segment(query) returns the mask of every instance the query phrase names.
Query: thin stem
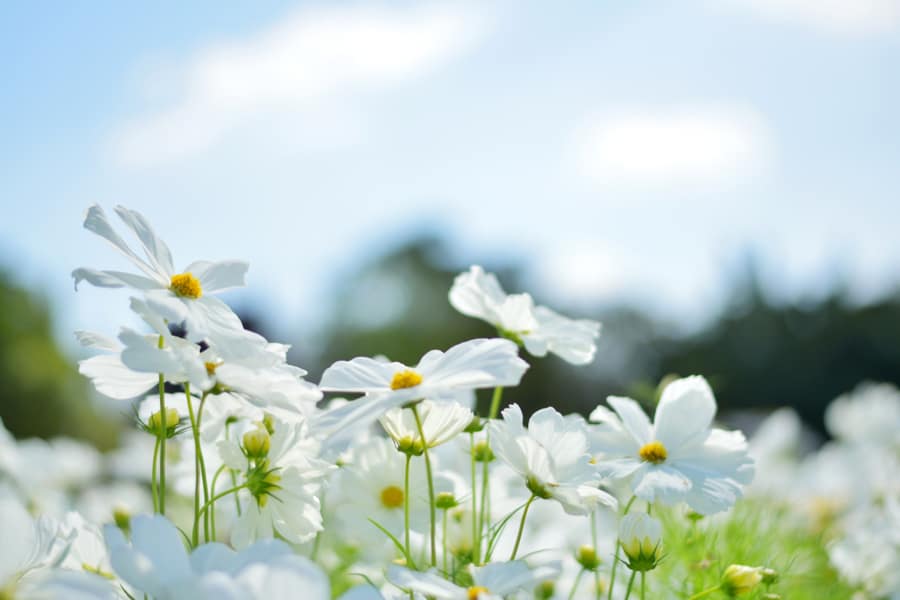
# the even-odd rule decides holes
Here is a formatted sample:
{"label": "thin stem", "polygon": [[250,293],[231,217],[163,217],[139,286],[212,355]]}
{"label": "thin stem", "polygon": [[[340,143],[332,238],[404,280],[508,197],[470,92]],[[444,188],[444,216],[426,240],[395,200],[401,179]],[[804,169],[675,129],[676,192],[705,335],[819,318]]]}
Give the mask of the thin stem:
{"label": "thin stem", "polygon": [[477,481],[477,476],[475,454],[475,443],[474,432],[470,432],[470,452],[471,474],[472,488],[471,492],[472,508],[472,543],[473,561],[475,565],[479,564],[480,556],[480,537],[478,533],[477,489],[476,485]]}
{"label": "thin stem", "polygon": [[406,555],[411,557],[410,540],[410,522],[409,499],[410,492],[409,485],[411,455],[407,453],[405,463],[404,486],[403,502],[404,514],[405,545]]}
{"label": "thin stem", "polygon": [[151,485],[151,494],[152,496],[154,513],[158,512],[158,502],[157,479],[157,475],[158,457],[160,445],[160,440],[157,436],[155,443],[152,462]]}
{"label": "thin stem", "polygon": [[[184,383],[185,395],[193,437],[195,454],[194,458],[195,478],[194,501],[194,516],[192,532],[192,545],[196,548],[199,544],[200,495],[201,476],[200,461],[201,454],[199,432],[193,408],[192,397],[190,393],[190,383]],[[208,497],[203,501],[208,503]]]}
{"label": "thin stem", "polygon": [[522,536],[524,529],[525,522],[527,517],[530,506],[537,497],[533,493],[525,505],[522,517],[520,523],[515,542],[510,558],[510,560],[514,560],[516,557]]}
{"label": "thin stem", "polygon": [[646,572],[642,570],[641,575],[641,587],[640,592],[641,596],[641,600],[645,600],[645,578]]}
{"label": "thin stem", "polygon": [[[234,497],[236,508],[236,512],[238,516],[241,516],[242,512],[240,501],[238,496],[236,494]],[[237,486],[237,477],[235,471],[229,469],[229,473],[231,481],[233,486]],[[225,432],[225,438],[227,442],[229,440],[230,432],[230,424],[226,421]]]}
{"label": "thin stem", "polygon": [[[618,536],[615,543],[616,544],[613,563],[612,566],[609,587],[607,596],[607,600],[611,600],[616,576],[617,567],[619,562],[620,542]],[[633,495],[625,507],[623,515],[627,515],[631,507],[636,500],[636,496]]]}
{"label": "thin stem", "polygon": [[489,463],[486,459],[482,464],[482,483],[480,509],[477,516],[478,524],[478,549],[479,558],[481,558],[481,552],[480,547],[486,523],[490,515],[488,511],[489,477]]}
{"label": "thin stem", "polygon": [[448,558],[447,543],[447,532],[448,510],[445,509],[443,512],[442,523],[442,565],[444,573],[447,573],[447,562]]}
{"label": "thin stem", "polygon": [[[215,495],[216,485],[219,477],[226,469],[228,465],[222,464],[217,470],[213,477],[210,489],[210,493]],[[217,537],[215,518],[215,514],[214,503],[213,508],[209,511],[211,524],[211,538],[214,542]]]}
{"label": "thin stem", "polygon": [[235,493],[242,489],[245,489],[248,485],[245,483],[231,488],[212,497],[201,509],[201,514],[205,513],[216,501],[229,494]]}
{"label": "thin stem", "polygon": [[[201,445],[200,450],[198,454],[199,458],[200,471],[204,497],[204,502],[209,501],[209,488],[207,480],[207,474],[204,456]],[[199,440],[203,411],[208,394],[207,392],[203,392],[197,412],[197,420],[196,424],[198,439]],[[210,511],[204,517],[204,535],[205,541],[210,541],[210,526],[211,522],[214,518],[214,511]]]}
{"label": "thin stem", "polygon": [[425,460],[428,489],[430,520],[430,540],[431,562],[432,566],[437,566],[436,537],[436,514],[435,497],[433,477],[427,441],[423,429],[422,423],[416,405],[413,405],[411,409],[413,413],[424,450],[423,455]]}
{"label": "thin stem", "polygon": [[721,585],[716,585],[716,586],[703,591],[697,593],[691,596],[690,596],[688,600],[695,600],[703,597],[713,593],[721,589]]}
{"label": "thin stem", "polygon": [[488,417],[490,419],[495,419],[498,415],[504,387],[499,386],[494,389]]}
{"label": "thin stem", "polygon": [[582,576],[585,571],[582,567],[577,574],[574,580],[572,587],[568,596],[568,600],[573,600],[574,597]]}
{"label": "thin stem", "polygon": [[625,600],[628,600],[631,594],[632,589],[636,573],[638,573],[636,571],[632,571],[631,577],[629,579],[628,585],[626,593]]}
{"label": "thin stem", "polygon": [[[158,386],[159,392],[160,422],[161,421],[159,436],[160,446],[159,477],[158,498],[159,514],[165,515],[166,473],[166,439],[168,431],[165,398],[165,379],[164,374],[160,373]],[[161,335],[159,345],[162,346],[163,340]]]}

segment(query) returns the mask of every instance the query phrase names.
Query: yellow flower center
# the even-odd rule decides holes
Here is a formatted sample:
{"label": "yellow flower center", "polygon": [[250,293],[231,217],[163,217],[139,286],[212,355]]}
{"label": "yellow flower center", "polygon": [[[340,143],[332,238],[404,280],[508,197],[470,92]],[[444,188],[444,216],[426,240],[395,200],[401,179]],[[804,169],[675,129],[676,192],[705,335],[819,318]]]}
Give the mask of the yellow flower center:
{"label": "yellow flower center", "polygon": [[214,375],[218,366],[219,366],[218,363],[212,362],[206,362],[204,363],[207,374],[210,376]]}
{"label": "yellow flower center", "polygon": [[403,506],[404,496],[403,490],[396,486],[391,485],[385,488],[381,491],[380,498],[384,507],[391,509],[399,508]]}
{"label": "yellow flower center", "polygon": [[394,390],[412,388],[422,383],[422,376],[412,370],[407,369],[396,373],[394,375],[391,382],[391,389]]}
{"label": "yellow flower center", "polygon": [[470,586],[467,591],[467,596],[468,600],[478,600],[479,595],[483,593],[488,593],[489,591],[486,587],[482,586]]}
{"label": "yellow flower center", "polygon": [[200,282],[193,274],[188,272],[177,274],[171,277],[171,283],[170,288],[173,293],[180,297],[196,299],[202,297],[202,288]]}
{"label": "yellow flower center", "polygon": [[639,451],[639,455],[642,460],[646,462],[650,462],[657,464],[664,462],[667,457],[667,451],[664,445],[659,441],[652,441],[641,447]]}

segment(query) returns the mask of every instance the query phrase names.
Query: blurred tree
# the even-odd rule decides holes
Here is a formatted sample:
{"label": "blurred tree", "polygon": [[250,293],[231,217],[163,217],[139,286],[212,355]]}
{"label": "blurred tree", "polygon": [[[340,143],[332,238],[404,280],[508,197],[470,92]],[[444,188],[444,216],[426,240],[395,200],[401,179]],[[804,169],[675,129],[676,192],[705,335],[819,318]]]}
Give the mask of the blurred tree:
{"label": "blurred tree", "polygon": [[0,388],[0,414],[6,427],[17,437],[50,437],[62,435],[82,438],[104,448],[112,447],[117,439],[118,423],[98,414],[90,399],[89,385],[78,373],[74,361],[62,353],[53,340],[50,315],[46,303],[12,282],[7,275],[0,273],[0,374],[3,384]]}

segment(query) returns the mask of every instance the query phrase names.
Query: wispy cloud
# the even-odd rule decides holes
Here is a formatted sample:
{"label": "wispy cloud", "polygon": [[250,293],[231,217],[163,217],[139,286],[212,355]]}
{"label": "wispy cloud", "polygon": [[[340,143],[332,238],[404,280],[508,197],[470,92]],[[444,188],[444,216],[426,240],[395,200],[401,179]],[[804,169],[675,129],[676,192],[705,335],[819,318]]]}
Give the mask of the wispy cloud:
{"label": "wispy cloud", "polygon": [[584,176],[604,184],[645,186],[653,185],[718,183],[745,177],[760,170],[767,163],[772,147],[772,136],[764,118],[756,111],[748,108],[729,106],[693,106],[671,109],[631,110],[601,115],[588,120],[579,130],[576,141],[578,166]]}
{"label": "wispy cloud", "polygon": [[877,34],[896,30],[900,24],[900,0],[730,0],[732,4],[740,6],[770,20],[807,26],[830,33],[840,34],[861,35]]}
{"label": "wispy cloud", "polygon": [[342,5],[338,8],[304,9],[288,16],[279,24],[252,37],[204,48],[186,61],[185,71],[173,79],[184,82],[178,103],[126,123],[112,138],[113,154],[123,163],[139,165],[154,164],[200,153],[220,141],[233,128],[275,111],[301,112],[316,104],[324,104],[347,92],[383,87],[423,75],[473,44],[487,25],[486,15],[473,4],[412,4],[404,8],[366,5]]}

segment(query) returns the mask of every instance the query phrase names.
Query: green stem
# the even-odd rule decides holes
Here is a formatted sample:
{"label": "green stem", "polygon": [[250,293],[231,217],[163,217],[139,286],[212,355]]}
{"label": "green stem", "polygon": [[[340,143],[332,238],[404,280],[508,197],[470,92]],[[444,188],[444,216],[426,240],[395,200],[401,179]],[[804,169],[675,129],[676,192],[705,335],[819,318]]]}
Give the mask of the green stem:
{"label": "green stem", "polygon": [[[204,455],[202,451],[202,446],[200,446],[199,459],[201,478],[203,488],[204,502],[208,502],[210,493],[207,479],[207,474]],[[208,394],[207,392],[203,392],[197,412],[197,434],[199,438],[201,428],[203,411]],[[204,537],[205,541],[210,541],[210,534],[211,522],[214,518],[214,511],[209,511],[204,518]]]}
{"label": "green stem", "polygon": [[[201,478],[200,459],[201,454],[199,432],[193,408],[192,397],[190,393],[190,383],[184,383],[185,395],[191,427],[194,444],[195,457],[194,458],[195,478],[194,501],[194,516],[192,532],[192,545],[196,548],[199,544],[200,495]],[[208,498],[205,498],[203,503],[208,502]]]}
{"label": "green stem", "polygon": [[638,573],[636,571],[632,571],[631,577],[629,579],[628,585],[625,597],[625,600],[628,600],[631,594],[634,581],[636,573]]}
{"label": "green stem", "polygon": [[495,419],[498,415],[504,387],[499,386],[494,389],[488,417],[490,419]]}
{"label": "green stem", "polygon": [[447,532],[448,510],[445,509],[443,512],[442,523],[442,565],[444,573],[447,573],[447,561],[448,557],[447,544]]}
{"label": "green stem", "polygon": [[160,440],[157,436],[155,443],[153,455],[151,479],[151,491],[154,513],[158,512],[157,470],[158,462],[158,457],[160,445]]}
{"label": "green stem", "polygon": [[[614,560],[612,566],[609,587],[607,596],[607,600],[611,600],[615,581],[617,568],[619,562],[620,542],[617,536],[615,544],[616,544],[614,556]],[[636,501],[636,496],[632,496],[624,510],[623,516],[627,515],[632,505]]]}
{"label": "green stem", "polygon": [[[160,372],[158,385],[159,395],[160,419],[161,423],[159,435],[160,447],[159,476],[158,499],[159,513],[165,516],[166,475],[166,439],[168,431],[165,398],[165,376]],[[162,346],[163,340],[161,335],[159,345]]]}
{"label": "green stem", "polygon": [[428,488],[430,523],[430,540],[431,562],[432,566],[437,566],[436,539],[436,514],[435,497],[433,477],[430,458],[428,448],[428,443],[425,436],[420,416],[416,404],[411,407],[424,450],[423,454],[425,461]]}
{"label": "green stem", "polygon": [[[213,477],[210,488],[210,493],[215,495],[216,486],[219,476],[227,469],[227,465],[222,464],[217,470]],[[211,528],[212,540],[215,541],[217,537],[216,528],[214,504],[213,509],[209,511],[211,519]]]}
{"label": "green stem", "polygon": [[[236,494],[234,497],[236,508],[236,512],[238,516],[241,516],[242,512],[240,501]],[[231,481],[233,486],[237,486],[237,477],[235,471],[229,469],[229,473]],[[230,432],[230,424],[226,422],[225,431],[225,438],[227,442],[229,440]]]}
{"label": "green stem", "polygon": [[646,572],[642,570],[641,575],[641,587],[640,592],[641,596],[641,600],[645,600],[645,578]]}
{"label": "green stem", "polygon": [[525,505],[523,514],[520,523],[515,542],[510,558],[510,560],[514,560],[516,557],[524,529],[525,522],[529,511],[530,506],[537,497],[533,493]]}
{"label": "green stem", "polygon": [[477,476],[475,454],[475,443],[474,432],[470,432],[470,449],[471,475],[472,487],[471,491],[472,509],[472,543],[473,561],[478,566],[480,558],[480,537],[478,533],[477,489],[476,485]]}
{"label": "green stem", "polygon": [[477,515],[478,519],[478,534],[479,558],[481,558],[481,552],[480,547],[486,523],[489,517],[488,506],[489,480],[489,464],[487,460],[482,463],[482,477],[481,500],[479,514]]}
{"label": "green stem", "polygon": [[202,515],[218,500],[227,495],[235,493],[242,489],[245,489],[248,485],[245,483],[231,488],[212,497],[208,502],[204,504],[200,511]]}
{"label": "green stem", "polygon": [[[592,511],[590,516],[591,538],[594,551],[597,552],[597,534],[596,511]],[[598,568],[595,568],[593,572],[594,576],[595,590],[595,595],[598,600],[601,598],[600,579],[600,573]]]}
{"label": "green stem", "polygon": [[568,596],[568,600],[573,600],[574,597],[582,576],[585,571],[582,569],[580,569],[574,580],[573,585]]}
{"label": "green stem", "polygon": [[403,496],[405,543],[406,556],[411,556],[410,541],[410,523],[409,500],[410,491],[409,486],[411,455],[406,453],[404,480],[404,492]]}
{"label": "green stem", "polygon": [[716,586],[708,589],[697,593],[691,596],[690,596],[688,600],[695,600],[703,597],[713,593],[721,589],[721,584]]}

